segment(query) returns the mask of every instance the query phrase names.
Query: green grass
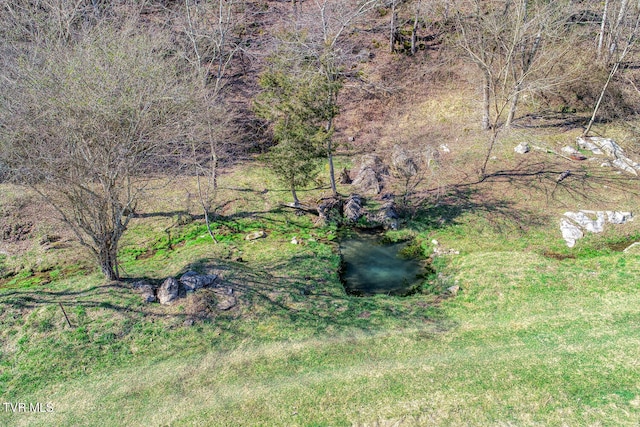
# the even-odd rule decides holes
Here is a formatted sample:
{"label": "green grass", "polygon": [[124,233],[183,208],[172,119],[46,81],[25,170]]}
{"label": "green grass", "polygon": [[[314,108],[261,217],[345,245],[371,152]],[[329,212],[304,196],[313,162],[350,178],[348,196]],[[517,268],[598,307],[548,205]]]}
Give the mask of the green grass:
{"label": "green grass", "polygon": [[[337,313],[337,319],[323,319],[332,332],[311,331],[309,320],[291,319],[309,331],[277,331],[284,326],[272,312],[271,323],[252,323],[244,338],[223,351],[214,342],[202,343],[190,352],[185,349],[195,343],[189,338],[193,330],[154,332],[159,343],[146,345],[164,347],[164,353],[122,360],[119,368],[102,369],[94,364],[106,357],[86,355],[88,373],[65,381],[51,377],[21,400],[38,399],[55,403],[56,413],[3,417],[17,425],[28,421],[34,425],[350,425],[403,420],[410,425],[502,424],[533,425],[634,425],[640,420],[640,371],[636,367],[640,344],[636,338],[640,331],[640,258],[617,254],[580,260],[555,261],[536,254],[500,252],[467,255],[452,260],[450,270],[455,271],[464,291],[440,307],[424,307],[422,322],[375,321],[375,310],[393,312],[407,321],[409,310],[423,301],[423,297],[365,299],[332,298],[350,309],[374,311],[368,321],[357,325],[356,318]],[[203,330],[217,328],[222,335],[223,322],[196,328],[202,342],[213,337]],[[77,341],[85,338],[86,331],[69,332]],[[348,326],[339,327],[339,318],[346,316]],[[624,273],[614,269],[624,260]],[[99,345],[116,345],[107,339]]]}
{"label": "green grass", "polygon": [[[225,280],[234,287],[239,304],[229,311],[216,310],[217,294],[202,290],[170,306],[144,305],[128,283],[107,284],[92,270],[60,263],[42,280],[37,270],[23,269],[0,286],[0,394],[6,402],[53,403],[54,413],[12,414],[0,406],[0,425],[141,425],[280,425],[284,426],[417,425],[637,425],[640,421],[640,340],[640,257],[618,251],[625,244],[640,238],[637,224],[608,228],[603,235],[589,235],[569,250],[559,236],[559,215],[577,205],[573,187],[559,188],[552,199],[553,182],[536,189],[500,181],[455,191],[423,204],[401,230],[387,234],[389,241],[414,240],[416,252],[432,253],[434,238],[442,247],[460,252],[434,259],[435,274],[424,288],[429,292],[403,298],[382,296],[359,298],[345,294],[338,276],[340,260],[335,248],[337,227],[314,228],[311,216],[300,216],[280,207],[289,194],[274,187],[273,177],[263,169],[254,167],[229,174],[221,185],[220,200],[228,200],[213,224],[218,243],[212,241],[200,220],[177,226],[173,211],[189,210],[184,188],[176,184],[144,211],[150,216],[134,220],[123,241],[120,260],[126,277],[160,279],[192,269],[224,272]],[[600,202],[622,201],[627,209],[635,203],[620,191],[602,190]],[[302,198],[312,201],[326,194],[326,187],[300,191]],[[255,230],[264,230],[268,237],[248,242],[243,236]],[[450,297],[443,290],[456,283],[462,289]],[[59,303],[63,306],[73,326],[68,328]],[[303,244],[290,244],[295,235]]]}

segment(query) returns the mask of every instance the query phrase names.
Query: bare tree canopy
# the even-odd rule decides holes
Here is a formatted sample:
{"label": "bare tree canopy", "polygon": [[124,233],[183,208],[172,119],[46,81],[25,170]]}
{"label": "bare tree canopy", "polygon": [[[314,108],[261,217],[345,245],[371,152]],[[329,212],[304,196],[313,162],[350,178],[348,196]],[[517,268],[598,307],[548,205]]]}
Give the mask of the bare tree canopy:
{"label": "bare tree canopy", "polygon": [[29,46],[28,55],[17,57],[11,74],[4,76],[11,84],[2,84],[2,157],[17,180],[30,184],[53,205],[84,246],[88,248],[98,261],[103,273],[110,279],[118,278],[117,258],[118,242],[134,212],[137,201],[145,185],[141,170],[167,153],[171,143],[176,141],[186,114],[193,106],[189,79],[177,73],[179,69],[167,41],[161,37],[144,34],[132,20],[119,26],[99,25],[79,36],[77,41],[67,45]]}

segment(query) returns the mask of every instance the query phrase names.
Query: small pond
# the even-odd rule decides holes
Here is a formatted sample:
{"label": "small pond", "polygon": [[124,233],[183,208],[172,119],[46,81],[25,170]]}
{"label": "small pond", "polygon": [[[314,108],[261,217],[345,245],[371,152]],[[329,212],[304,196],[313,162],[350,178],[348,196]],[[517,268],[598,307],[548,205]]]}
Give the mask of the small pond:
{"label": "small pond", "polygon": [[426,261],[414,258],[408,258],[401,253],[402,249],[408,246],[409,242],[391,243],[385,243],[380,233],[350,231],[341,239],[339,247],[342,258],[341,278],[347,292],[354,295],[367,296],[376,294],[405,295],[424,280]]}

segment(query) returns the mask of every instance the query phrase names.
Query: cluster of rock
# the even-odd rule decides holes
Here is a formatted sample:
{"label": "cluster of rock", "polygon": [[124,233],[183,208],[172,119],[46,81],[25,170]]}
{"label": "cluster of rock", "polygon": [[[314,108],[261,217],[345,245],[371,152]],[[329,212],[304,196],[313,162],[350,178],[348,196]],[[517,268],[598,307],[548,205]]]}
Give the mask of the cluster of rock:
{"label": "cluster of rock", "polygon": [[439,242],[435,239],[434,239],[430,242],[434,245],[432,257],[438,256],[455,255],[459,255],[460,253],[459,251],[454,249],[442,247]]}
{"label": "cluster of rock", "polygon": [[[588,158],[574,147],[566,146],[561,149],[562,155],[572,160],[576,160],[580,161],[584,160],[601,161],[600,167],[614,167],[637,176],[639,175],[640,169],[640,164],[634,161],[625,155],[624,150],[613,140],[608,138],[594,137],[581,137],[576,138],[577,147],[584,151],[589,151],[596,157]],[[525,154],[529,152],[531,147],[528,143],[522,142],[515,147],[514,151],[519,154]],[[550,150],[535,146],[533,148],[549,152]]]}
{"label": "cluster of rock", "polygon": [[[176,300],[200,289],[207,288],[221,288],[222,281],[219,275],[215,274],[202,274],[192,271],[188,271],[179,278],[170,277],[164,280],[159,286],[154,286],[149,280],[141,280],[133,284],[133,288],[142,296],[143,301],[147,303],[158,302],[161,304],[167,305]],[[235,297],[230,298],[226,298],[218,305],[218,309],[225,310],[235,306]],[[233,294],[233,288],[222,289],[224,294],[229,295]]]}
{"label": "cluster of rock", "polygon": [[[349,171],[343,170],[340,177],[340,182],[344,184],[351,184],[357,191],[345,199],[331,197],[322,199],[318,202],[317,209],[319,217],[318,224],[337,223],[356,224],[367,227],[383,227],[387,229],[397,229],[399,216],[393,193],[382,194],[391,177],[408,180],[418,175],[421,169],[430,167],[440,159],[440,151],[432,147],[428,147],[419,151],[409,151],[397,144],[392,150],[388,166],[377,154],[365,154],[358,161],[354,180],[349,175]],[[365,197],[375,197],[382,205],[373,211],[365,208]],[[450,152],[449,148],[444,145],[439,149],[444,152]]]}
{"label": "cluster of rock", "polygon": [[[388,180],[392,177],[403,179],[410,179],[418,175],[420,171],[431,167],[440,161],[441,152],[449,153],[450,150],[444,143],[439,149],[429,146],[423,148],[419,150],[408,150],[399,145],[395,145],[391,151],[388,161],[388,166],[377,154],[367,154],[362,156],[359,160],[356,174],[351,184],[359,189],[360,193],[366,196],[373,196],[381,194],[388,183]],[[349,183],[350,179],[347,175],[344,180],[343,183]]]}
{"label": "cluster of rock", "polygon": [[359,188],[361,193],[367,195],[379,195],[384,187],[384,182],[387,176],[389,176],[389,171],[387,167],[383,162],[381,158],[373,154],[361,156],[360,163],[356,177],[352,182],[352,185]]}
{"label": "cluster of rock", "polygon": [[577,137],[577,143],[580,149],[591,151],[594,155],[606,155],[610,160],[602,163],[601,166],[606,167],[615,167],[623,171],[633,174],[637,176],[640,169],[640,165],[624,155],[624,150],[616,143],[612,139],[597,137]]}
{"label": "cluster of rock", "polygon": [[633,220],[633,216],[631,212],[612,211],[599,211],[581,210],[577,212],[566,212],[562,218],[560,227],[563,239],[566,241],[568,247],[573,247],[578,239],[584,237],[584,232],[599,233],[603,231],[606,223],[615,224],[623,224]]}
{"label": "cluster of rock", "polygon": [[399,217],[393,195],[386,195],[382,197],[382,206],[375,211],[371,212],[365,206],[365,201],[361,195],[353,193],[345,199],[335,198],[327,198],[320,200],[317,207],[318,215],[318,224],[338,223],[354,225],[358,225],[364,227],[382,227],[386,229],[397,229]]}

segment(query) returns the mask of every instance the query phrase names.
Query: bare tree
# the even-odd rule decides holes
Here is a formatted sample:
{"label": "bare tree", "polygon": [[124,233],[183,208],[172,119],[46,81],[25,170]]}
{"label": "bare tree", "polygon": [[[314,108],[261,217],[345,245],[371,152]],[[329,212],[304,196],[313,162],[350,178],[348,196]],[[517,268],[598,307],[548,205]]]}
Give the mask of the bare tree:
{"label": "bare tree", "polygon": [[481,84],[483,96],[482,107],[482,129],[487,130],[498,124],[501,113],[508,111],[505,126],[511,126],[521,94],[525,91],[533,92],[551,88],[565,82],[571,76],[564,72],[561,65],[567,57],[567,53],[573,46],[569,43],[572,29],[567,22],[571,3],[566,1],[558,2],[532,1],[525,0],[484,2],[479,0],[465,0],[461,4],[457,17],[458,42],[464,53],[478,68],[481,74]]}
{"label": "bare tree", "polygon": [[601,40],[603,36],[605,26],[606,8],[610,3],[605,4],[605,10],[602,22],[602,28],[598,45],[598,54],[605,63],[610,66],[610,70],[594,107],[589,121],[582,135],[583,137],[588,136],[594,123],[604,97],[614,77],[619,70],[621,63],[627,60],[638,40],[638,33],[640,29],[640,4],[635,3],[629,7],[627,0],[623,0],[618,11],[618,18],[615,24],[609,33],[607,55],[605,60],[601,56]]}
{"label": "bare tree", "polygon": [[[305,37],[297,39],[305,41],[297,46],[299,50],[315,60],[315,65],[325,78],[327,83],[326,87],[334,88],[326,94],[326,103],[332,106],[329,110],[336,112],[327,118],[325,125],[327,135],[333,133],[335,117],[338,113],[338,97],[342,79],[350,48],[347,43],[350,34],[359,22],[366,17],[368,13],[380,4],[380,0],[361,0],[350,2],[338,0],[312,0],[299,4],[298,17],[305,30]],[[328,138],[326,142],[326,154],[328,162],[330,183],[333,195],[337,195],[335,175],[333,160],[334,144],[332,139]]]}
{"label": "bare tree", "polygon": [[196,77],[195,82],[203,109],[197,112],[191,119],[189,129],[191,153],[184,159],[189,159],[196,175],[198,196],[209,234],[216,241],[211,227],[210,217],[218,186],[218,170],[220,159],[233,150],[236,142],[237,129],[234,125],[235,114],[225,101],[224,91],[233,61],[242,49],[241,26],[245,24],[244,15],[244,0],[215,0],[208,2],[185,0],[184,6],[177,15],[176,20],[182,28],[181,34],[184,40],[182,53]]}
{"label": "bare tree", "polygon": [[603,5],[601,22],[596,51],[596,56],[598,60],[608,65],[614,57],[619,53],[620,44],[625,42],[628,38],[629,25],[628,24],[629,18],[633,19],[634,11],[637,7],[630,3],[629,0],[606,0]]}
{"label": "bare tree", "polygon": [[92,253],[107,279],[119,279],[117,258],[119,242],[135,212],[136,204],[149,180],[145,178],[149,173],[154,161],[167,154],[168,146],[179,138],[184,117],[194,108],[189,82],[179,76],[175,58],[171,58],[171,44],[157,34],[145,34],[136,20],[122,23],[116,28],[111,25],[100,25],[83,34],[77,34],[72,44],[29,45],[29,56],[23,55],[15,60],[12,70],[5,70],[5,77],[12,83],[0,85],[3,98],[0,120],[2,124],[1,155],[6,164],[11,166],[14,179],[30,185],[51,204],[74,233],[80,243]]}

